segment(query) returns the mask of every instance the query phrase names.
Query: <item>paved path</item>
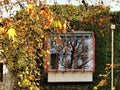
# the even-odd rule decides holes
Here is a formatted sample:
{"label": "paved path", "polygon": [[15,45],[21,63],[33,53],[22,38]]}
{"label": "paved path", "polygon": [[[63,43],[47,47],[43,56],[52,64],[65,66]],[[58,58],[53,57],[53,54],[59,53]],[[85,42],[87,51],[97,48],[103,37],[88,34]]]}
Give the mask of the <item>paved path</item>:
{"label": "paved path", "polygon": [[3,90],[3,82],[0,81],[0,90]]}

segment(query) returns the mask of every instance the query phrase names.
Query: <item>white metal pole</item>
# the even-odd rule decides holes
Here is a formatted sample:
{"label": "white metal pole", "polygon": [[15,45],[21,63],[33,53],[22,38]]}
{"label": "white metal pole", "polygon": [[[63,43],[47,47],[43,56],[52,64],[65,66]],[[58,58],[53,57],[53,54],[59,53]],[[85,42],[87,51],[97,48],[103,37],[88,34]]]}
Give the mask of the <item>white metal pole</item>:
{"label": "white metal pole", "polygon": [[114,70],[113,72],[114,62],[113,63],[114,55],[114,30],[112,29],[111,33],[112,33],[111,37],[112,41],[111,46],[111,90],[113,90],[114,89],[113,84],[114,72],[113,74]]}

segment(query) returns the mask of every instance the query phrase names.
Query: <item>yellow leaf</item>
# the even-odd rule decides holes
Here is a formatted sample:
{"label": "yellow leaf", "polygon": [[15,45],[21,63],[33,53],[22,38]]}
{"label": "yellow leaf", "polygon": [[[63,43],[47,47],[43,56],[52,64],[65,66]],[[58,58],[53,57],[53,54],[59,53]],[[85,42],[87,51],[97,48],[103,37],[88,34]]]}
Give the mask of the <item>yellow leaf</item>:
{"label": "yellow leaf", "polygon": [[2,20],[0,17],[0,22],[1,24]]}
{"label": "yellow leaf", "polygon": [[60,21],[58,21],[58,26],[61,30],[62,29],[62,25]]}
{"label": "yellow leaf", "polygon": [[12,39],[14,42],[15,38],[14,38],[16,35],[16,33],[14,28],[10,28],[7,32],[8,36],[9,34],[9,39]]}
{"label": "yellow leaf", "polygon": [[98,89],[97,86],[94,86],[93,90],[97,90]]}
{"label": "yellow leaf", "polygon": [[22,87],[20,86],[22,86],[20,81],[19,83],[18,81],[18,86]]}
{"label": "yellow leaf", "polygon": [[31,82],[29,80],[25,79],[23,79],[22,84],[23,87],[26,87],[31,85]]}
{"label": "yellow leaf", "polygon": [[99,77],[102,77],[104,75],[100,74],[99,73]]}
{"label": "yellow leaf", "polygon": [[30,90],[33,90],[32,86],[31,88],[30,86]]}
{"label": "yellow leaf", "polygon": [[31,3],[29,3],[28,6],[29,9],[33,9],[33,4]]}
{"label": "yellow leaf", "polygon": [[39,20],[39,16],[37,14],[36,19],[37,20]]}
{"label": "yellow leaf", "polygon": [[110,66],[109,62],[107,65],[106,63],[106,66]]}
{"label": "yellow leaf", "polygon": [[61,21],[57,21],[56,23],[55,21],[55,26],[60,29],[62,29],[62,25]]}
{"label": "yellow leaf", "polygon": [[30,10],[34,9],[33,8],[33,6],[32,2],[29,2],[28,4],[28,8],[26,10],[29,14]]}
{"label": "yellow leaf", "polygon": [[4,50],[0,50],[0,52],[4,52]]}

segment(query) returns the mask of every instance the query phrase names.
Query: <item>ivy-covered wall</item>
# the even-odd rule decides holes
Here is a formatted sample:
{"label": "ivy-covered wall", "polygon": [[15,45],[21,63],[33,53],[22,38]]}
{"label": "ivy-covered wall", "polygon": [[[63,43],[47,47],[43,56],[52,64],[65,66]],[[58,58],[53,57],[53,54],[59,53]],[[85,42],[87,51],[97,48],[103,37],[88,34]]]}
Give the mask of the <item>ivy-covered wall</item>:
{"label": "ivy-covered wall", "polygon": [[[111,26],[111,21],[115,23],[116,24],[115,37],[114,48],[115,48],[114,52],[115,54],[114,61],[115,65],[114,70],[115,68],[114,75],[114,85],[116,89],[120,89],[119,84],[120,76],[118,72],[119,72],[120,65],[118,64],[120,59],[119,52],[120,48],[119,50],[120,43],[119,45],[120,39],[119,38],[120,34],[119,30],[120,26],[119,13],[115,14],[117,13],[111,14],[109,11],[109,7],[99,6],[92,6],[88,7],[87,12],[84,6],[77,6],[79,7],[73,6],[67,6],[69,5],[60,6],[54,5],[56,6],[51,6],[52,11],[54,12],[57,17],[57,20],[63,21],[64,20],[68,20],[66,21],[70,22],[71,29],[82,31],[93,31],[95,35],[96,43],[96,59],[95,61],[96,65],[96,69],[94,73],[93,74],[93,82],[89,83],[67,83],[59,83],[47,84],[49,89],[47,90],[53,90],[57,88],[57,90],[66,90],[64,89],[71,90],[91,90],[95,89],[94,87],[98,86],[98,90],[110,90],[111,86],[111,75],[110,71],[111,57],[111,31],[110,24]],[[103,79],[104,80],[106,81],[102,84],[100,85],[101,84]],[[117,78],[116,76],[117,74]]]}
{"label": "ivy-covered wall", "polygon": [[[31,2],[30,4],[29,2],[28,8],[17,13],[16,17],[1,20],[0,23],[0,40],[2,49],[1,52],[3,56],[1,57],[5,58],[5,63],[14,75],[16,78],[17,76],[14,86],[14,90],[40,90],[38,89],[45,90],[66,90],[64,89],[71,90],[96,90],[98,87],[98,90],[110,90],[111,86],[111,76],[110,78],[111,70],[111,31],[110,27],[111,23],[115,23],[116,25],[115,34],[114,32],[115,37],[114,46],[115,50],[114,51],[114,85],[116,89],[116,90],[120,90],[120,73],[120,66],[119,61],[120,57],[119,53],[120,49],[119,50],[120,42],[119,44],[120,30],[119,32],[120,24],[120,13],[110,13],[109,11],[109,7],[102,6],[91,6],[87,7],[87,9],[83,6],[79,6],[65,5],[61,6],[57,5],[52,6],[34,7]],[[93,31],[95,35],[96,43],[95,59],[96,68],[95,72],[93,74],[93,82],[88,83],[84,82],[76,83],[48,83],[47,80],[47,74],[45,73],[41,73],[45,67],[43,57],[49,52],[48,50],[44,50],[43,46],[45,46],[43,42],[45,39],[46,41],[46,35],[50,34],[54,32],[61,32],[61,30],[63,30],[62,26],[65,22],[66,20],[67,22],[67,30],[64,32],[79,31]]]}

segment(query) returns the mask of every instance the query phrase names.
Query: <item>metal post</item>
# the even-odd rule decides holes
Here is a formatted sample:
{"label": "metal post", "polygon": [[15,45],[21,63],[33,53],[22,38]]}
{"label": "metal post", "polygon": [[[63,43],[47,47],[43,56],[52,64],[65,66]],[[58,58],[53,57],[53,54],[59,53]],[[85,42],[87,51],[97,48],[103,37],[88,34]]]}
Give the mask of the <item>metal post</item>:
{"label": "metal post", "polygon": [[114,73],[113,68],[114,62],[113,64],[114,51],[114,44],[113,46],[114,40],[114,30],[112,28],[112,32],[110,33],[112,33],[111,37],[112,41],[111,46],[111,90],[113,90],[113,80],[114,76],[113,78],[114,74],[113,71]]}
{"label": "metal post", "polygon": [[113,84],[114,80],[113,82],[114,78],[114,60],[113,62],[114,56],[114,33],[115,25],[113,23],[111,26],[111,41],[112,39],[111,44],[111,90],[114,90],[114,86]]}

